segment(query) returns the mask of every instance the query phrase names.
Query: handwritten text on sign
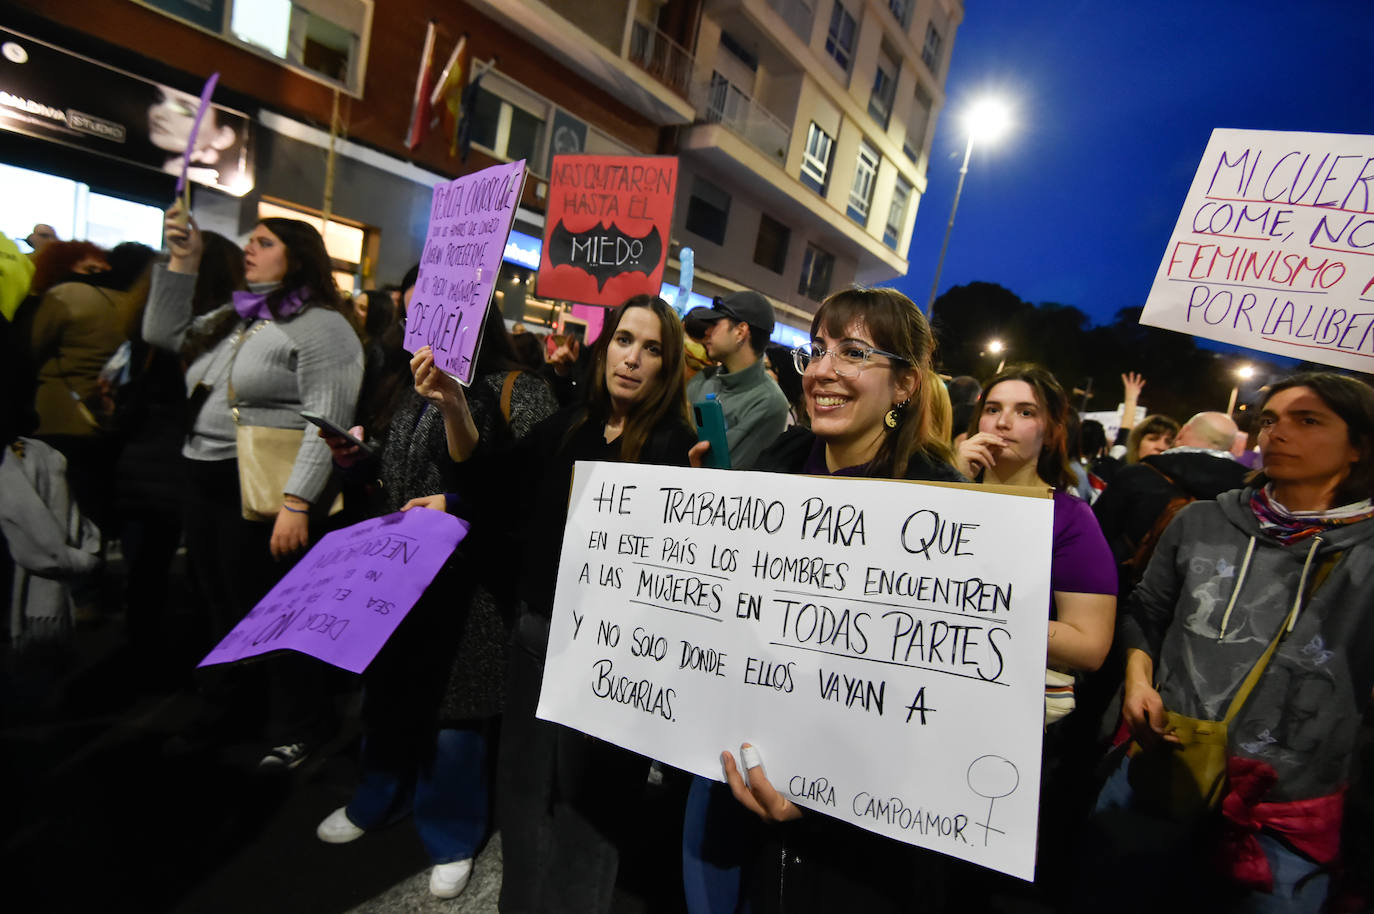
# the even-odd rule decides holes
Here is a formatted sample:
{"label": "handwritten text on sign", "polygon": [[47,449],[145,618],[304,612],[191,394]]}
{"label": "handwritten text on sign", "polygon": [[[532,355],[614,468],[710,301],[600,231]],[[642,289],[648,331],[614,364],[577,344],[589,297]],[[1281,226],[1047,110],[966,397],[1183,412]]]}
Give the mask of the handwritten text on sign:
{"label": "handwritten text on sign", "polygon": [[552,161],[545,235],[536,287],[539,296],[595,305],[616,306],[635,294],[658,294],[669,247],[678,165],[675,157],[644,156],[558,155]]}
{"label": "handwritten text on sign", "polygon": [[437,367],[466,384],[471,384],[483,322],[497,277],[514,213],[520,199],[525,175],[525,160],[496,166],[435,186],[428,229],[413,298],[408,309],[405,348],[412,353],[427,344],[432,348]]}
{"label": "handwritten text on sign", "polygon": [[770,780],[798,804],[885,835],[1027,878],[1033,873],[1042,729],[1052,504],[1048,499],[937,485],[582,462],[577,465],[563,547],[539,715],[704,776],[722,779],[719,753],[748,741],[759,747]]}
{"label": "handwritten text on sign", "polygon": [[1374,136],[1231,130],[1214,130],[1149,295],[1140,322],[1274,353],[1364,371],[1374,370]]}
{"label": "handwritten text on sign", "polygon": [[421,508],[363,522],[325,535],[198,665],[204,666],[238,660],[282,649],[296,650],[355,673],[361,673],[381,649],[468,531],[467,523],[446,513]]}

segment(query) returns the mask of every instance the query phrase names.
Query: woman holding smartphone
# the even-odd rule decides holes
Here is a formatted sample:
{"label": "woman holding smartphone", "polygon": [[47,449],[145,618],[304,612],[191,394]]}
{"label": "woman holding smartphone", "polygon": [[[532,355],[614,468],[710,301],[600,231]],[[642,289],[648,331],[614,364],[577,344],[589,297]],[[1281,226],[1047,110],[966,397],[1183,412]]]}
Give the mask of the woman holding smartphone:
{"label": "woman holding smartphone", "polygon": [[671,307],[660,298],[643,295],[629,299],[609,315],[594,348],[586,402],[561,410],[507,447],[493,447],[477,431],[461,386],[437,368],[427,346],[412,359],[416,390],[437,404],[445,421],[449,453],[468,480],[461,503],[443,494],[415,500],[407,506],[452,510],[478,524],[515,525],[520,548],[511,551],[511,562],[488,570],[497,579],[516,580],[520,607],[512,647],[498,769],[498,816],[503,839],[503,879],[500,906],[504,912],[563,910],[594,912],[609,910],[623,842],[648,772],[649,759],[534,716],[541,686],[572,468],[577,459],[683,465],[695,438],[686,410],[682,327]]}

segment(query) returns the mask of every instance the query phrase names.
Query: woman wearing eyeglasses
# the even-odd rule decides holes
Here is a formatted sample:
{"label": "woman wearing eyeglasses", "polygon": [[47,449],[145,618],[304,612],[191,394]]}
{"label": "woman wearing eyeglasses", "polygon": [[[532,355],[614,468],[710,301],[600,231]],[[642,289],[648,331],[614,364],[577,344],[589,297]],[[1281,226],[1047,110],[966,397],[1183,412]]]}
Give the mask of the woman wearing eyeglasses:
{"label": "woman wearing eyeglasses", "polygon": [[[930,327],[917,305],[895,290],[854,288],[835,293],[822,304],[811,324],[812,345],[792,353],[802,378],[803,400],[812,427],[791,427],[762,453],[752,469],[774,472],[961,482],[946,441],[936,433],[922,393],[934,345]],[[738,804],[722,801],[724,788],[716,786],[714,801],[688,803],[684,869],[689,911],[734,912],[743,892],[753,911],[908,910],[917,894],[937,908],[945,859],[822,815],[806,815],[769,784],[761,768],[751,767],[747,786],[731,752],[721,754],[728,786]],[[744,859],[744,872],[730,883],[729,863]],[[693,458],[706,449],[698,445]]]}

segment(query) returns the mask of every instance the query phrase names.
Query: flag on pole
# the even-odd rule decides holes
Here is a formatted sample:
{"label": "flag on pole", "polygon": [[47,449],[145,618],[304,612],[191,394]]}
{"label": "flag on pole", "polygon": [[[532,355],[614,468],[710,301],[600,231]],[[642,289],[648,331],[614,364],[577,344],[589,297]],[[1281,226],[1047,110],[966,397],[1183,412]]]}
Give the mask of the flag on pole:
{"label": "flag on pole", "polygon": [[434,50],[436,34],[436,21],[430,20],[427,25],[424,43],[417,75],[412,111],[405,142],[408,149],[414,151],[423,141],[430,117],[430,106],[431,82]]}
{"label": "flag on pole", "polygon": [[448,134],[450,138],[449,156],[458,155],[458,144],[457,129],[461,119],[462,99],[465,80],[464,76],[467,66],[466,33],[460,37],[449,58],[430,97],[430,105],[437,108],[442,101],[449,115]]}
{"label": "flag on pole", "polygon": [[455,139],[462,162],[466,163],[471,148],[472,116],[481,82],[487,71],[496,66],[499,58],[493,57],[490,61],[481,66],[474,64],[471,78],[463,89],[461,95],[461,116],[456,129]]}

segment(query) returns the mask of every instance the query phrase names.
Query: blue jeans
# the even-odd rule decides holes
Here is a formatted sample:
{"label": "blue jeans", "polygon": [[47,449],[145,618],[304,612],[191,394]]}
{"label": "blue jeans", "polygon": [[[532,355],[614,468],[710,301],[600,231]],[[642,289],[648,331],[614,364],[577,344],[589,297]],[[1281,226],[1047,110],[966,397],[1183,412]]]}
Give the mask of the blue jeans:
{"label": "blue jeans", "polygon": [[362,777],[346,810],[350,820],[361,829],[373,829],[403,817],[407,811],[413,812],[416,828],[433,864],[448,863],[473,857],[486,835],[488,814],[487,740],[479,724],[465,727],[445,727],[433,732],[432,744],[419,746],[419,752],[408,752],[383,738],[364,737],[361,755]]}
{"label": "blue jeans", "polygon": [[[1330,885],[1330,875],[1322,871],[1319,864],[1292,848],[1274,835],[1261,831],[1257,838],[1269,862],[1273,880],[1273,892],[1241,891],[1226,896],[1229,902],[1222,910],[1244,914],[1317,914],[1324,904]],[[1098,797],[1095,814],[1135,812],[1134,794],[1128,779],[1129,759],[1123,759],[1122,763],[1103,785]]]}
{"label": "blue jeans", "polygon": [[750,908],[744,892],[743,870],[752,862],[759,850],[759,827],[753,814],[735,800],[727,785],[694,775],[687,799],[684,818],[682,849],[684,891],[689,914],[748,914]]}

